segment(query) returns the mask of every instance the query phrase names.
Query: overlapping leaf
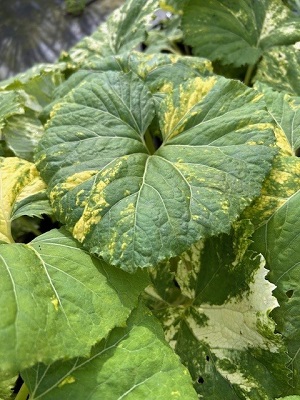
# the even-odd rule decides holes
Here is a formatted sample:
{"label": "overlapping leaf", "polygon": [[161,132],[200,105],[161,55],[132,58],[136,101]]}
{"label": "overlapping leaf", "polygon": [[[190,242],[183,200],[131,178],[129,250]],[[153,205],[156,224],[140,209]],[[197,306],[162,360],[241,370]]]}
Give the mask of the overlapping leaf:
{"label": "overlapping leaf", "polygon": [[299,73],[300,63],[300,41],[295,44],[296,45],[275,47],[265,53],[263,59],[259,62],[256,74],[254,79],[258,81],[262,82],[275,89],[275,90],[287,92],[292,95],[300,95],[300,77]]}
{"label": "overlapping leaf", "polygon": [[79,358],[65,362],[56,363],[47,367],[41,364],[21,373],[32,394],[31,399],[50,399],[71,397],[75,400],[80,400],[84,398],[109,400],[126,398],[132,400],[149,399],[168,399],[197,400],[197,395],[193,389],[188,371],[181,365],[179,359],[168,346],[164,340],[162,330],[158,322],[145,307],[141,306],[131,314],[126,327],[113,330],[107,339],[94,346],[90,359]]}
{"label": "overlapping leaf", "polygon": [[[100,60],[92,60],[88,59],[84,61],[79,71],[75,72],[72,76],[57,88],[56,93],[56,98],[42,113],[48,117],[53,107],[56,103],[60,102],[62,97],[86,80],[90,80],[93,74],[95,79],[101,73],[109,71],[127,72],[132,71],[138,75],[147,85],[153,95],[158,92],[170,91],[171,87],[175,87],[190,78],[200,76],[206,76],[212,74],[212,66],[210,61],[202,58],[194,57],[189,57],[167,54],[149,54],[133,51],[121,55],[106,57]],[[159,94],[154,100],[159,100]]]}
{"label": "overlapping leaf", "polygon": [[49,103],[52,99],[55,88],[63,81],[63,76],[62,71],[65,64],[58,64],[53,66],[41,64],[32,68],[28,71],[0,83],[0,128],[2,143],[2,155],[12,154],[32,162],[33,152],[44,130],[41,122],[38,117],[43,107]]}
{"label": "overlapping leaf", "polygon": [[257,93],[237,82],[215,77],[205,78],[198,77],[170,90],[161,103],[157,117],[159,122],[163,144],[154,154],[150,154],[145,142],[148,128],[153,119],[156,109],[154,101],[146,85],[135,74],[110,72],[90,77],[69,94],[62,103],[55,106],[52,119],[46,134],[40,143],[37,155],[37,164],[42,176],[49,185],[50,199],[57,216],[90,251],[101,255],[106,260],[127,270],[156,264],[161,260],[180,253],[201,237],[227,231],[240,212],[260,191],[261,184],[270,167],[272,158],[273,130],[270,116],[264,111],[264,104]]}
{"label": "overlapping leaf", "polygon": [[292,97],[287,94],[275,92],[261,84],[256,87],[263,91],[269,111],[277,123],[279,128],[277,132],[277,144],[280,150],[274,161],[273,168],[262,189],[262,194],[246,212],[246,216],[251,217],[257,229],[254,235],[254,248],[265,256],[268,269],[270,269],[269,279],[277,286],[275,293],[281,307],[276,309],[273,314],[279,330],[282,333],[287,343],[292,360],[290,365],[294,373],[294,380],[290,383],[299,391],[300,385],[297,375],[300,368],[299,349],[299,319],[296,310],[299,305],[300,294],[298,289],[299,283],[299,247],[300,241],[299,237],[300,227],[299,223],[300,217],[299,211],[300,193],[300,163],[299,158],[294,156],[298,149],[300,141],[299,118],[300,106],[298,97]]}
{"label": "overlapping leaf", "polygon": [[[155,311],[164,325],[166,338],[174,348],[190,371],[199,397],[213,400],[221,398],[225,400],[252,399],[257,398],[268,399],[288,392],[289,369],[285,366],[288,360],[280,335],[274,334],[275,324],[269,317],[269,313],[278,306],[276,298],[272,296],[272,291],[275,287],[265,279],[267,271],[264,267],[264,261],[259,255],[248,250],[250,242],[248,237],[252,232],[251,224],[244,222],[237,225],[231,235],[208,239],[195,245],[187,252],[177,259],[177,265],[173,266],[173,275],[184,297],[179,298],[168,308],[169,284],[164,284],[164,276],[157,275],[154,279],[154,289],[159,288],[159,295],[164,304],[156,302]],[[165,293],[161,290],[165,285]]]}
{"label": "overlapping leaf", "polygon": [[186,43],[192,46],[195,55],[206,57],[212,60],[219,60],[225,64],[233,64],[237,66],[248,64],[252,65],[256,63],[261,55],[268,49],[275,46],[293,44],[300,39],[300,23],[299,18],[295,17],[288,7],[284,6],[281,0],[271,0],[253,1],[249,0],[222,2],[218,0],[198,0],[188,2],[183,11],[182,27]]}
{"label": "overlapping leaf", "polygon": [[88,356],[92,346],[107,335],[115,327],[124,325],[132,309],[136,306],[138,296],[148,282],[147,278],[141,271],[133,276],[107,265],[83,251],[78,243],[63,231],[53,230],[40,236],[27,245],[19,244],[0,244],[0,264],[1,272],[0,305],[1,311],[0,334],[0,369],[14,373],[40,362],[51,363],[59,359],[80,356]]}
{"label": "overlapping leaf", "polygon": [[15,157],[0,158],[0,159],[0,241],[8,243],[13,242],[11,231],[11,224],[13,220],[23,215],[32,216],[40,216],[43,214],[51,213],[51,209],[46,194],[46,188],[45,184],[40,177],[35,165],[25,160]]}
{"label": "overlapping leaf", "polygon": [[98,29],[93,35],[82,40],[74,47],[69,52],[72,62],[79,65],[89,59],[100,59],[104,57],[125,52],[136,49],[144,40],[147,32],[153,20],[154,13],[158,7],[158,0],[150,0],[146,1],[140,0],[127,0],[121,7],[113,12],[105,23],[100,25]]}

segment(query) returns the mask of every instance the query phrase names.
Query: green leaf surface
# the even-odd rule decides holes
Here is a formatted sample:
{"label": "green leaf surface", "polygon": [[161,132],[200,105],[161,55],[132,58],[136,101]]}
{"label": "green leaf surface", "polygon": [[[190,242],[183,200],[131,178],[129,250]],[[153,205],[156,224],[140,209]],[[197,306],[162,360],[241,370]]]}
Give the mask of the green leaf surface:
{"label": "green leaf surface", "polygon": [[300,143],[299,118],[299,113],[300,109],[299,98],[285,93],[276,92],[266,85],[258,82],[254,85],[259,91],[263,93],[269,112],[277,123],[278,128],[275,129],[276,140],[276,144],[280,150],[273,162],[273,167],[262,188],[261,194],[245,212],[243,217],[251,219],[255,226],[257,228],[267,223],[274,213],[282,206],[299,190],[300,184],[300,165],[299,158],[295,157],[298,151]]}
{"label": "green leaf surface", "polygon": [[89,355],[92,346],[107,335],[115,326],[124,326],[131,311],[136,305],[139,294],[148,283],[146,275],[140,271],[133,276],[112,267],[86,253],[77,242],[62,230],[53,230],[40,236],[27,245],[19,244],[0,245],[1,288],[0,304],[1,310],[0,335],[0,370],[15,372],[31,366],[38,362],[51,363],[57,360]]}
{"label": "green leaf surface", "polygon": [[165,342],[161,328],[158,322],[145,307],[141,306],[133,311],[125,328],[114,329],[107,338],[95,346],[89,359],[78,358],[67,362],[58,362],[49,366],[38,365],[21,373],[30,390],[32,399],[48,399],[71,398],[75,400],[86,398],[93,400],[99,399],[108,400],[125,398],[129,400],[175,399],[190,400],[198,398],[192,386],[191,379],[187,371],[181,364],[178,358]]}
{"label": "green leaf surface", "polygon": [[[272,120],[256,92],[237,82],[215,77],[202,78],[198,77],[174,88],[172,83],[157,112],[155,103],[145,83],[132,73],[127,74],[111,72],[91,77],[83,82],[60,103],[55,106],[47,132],[40,142],[37,155],[37,165],[44,180],[48,183],[51,203],[59,220],[67,225],[73,235],[91,251],[100,255],[108,262],[130,271],[138,267],[155,265],[160,261],[182,252],[201,237],[228,231],[232,222],[253,198],[259,194],[262,182],[269,169],[274,153],[272,148],[274,139]],[[147,130],[156,113],[158,120],[163,144],[154,154],[150,153],[145,143]]]}
{"label": "green leaf surface", "polygon": [[123,53],[131,50],[135,50],[146,38],[146,33],[150,26],[154,18],[154,13],[158,7],[158,0],[127,0],[122,6],[113,12],[104,24],[101,24],[94,34],[83,39],[69,51],[69,56],[74,64],[79,64],[84,63],[88,59],[100,59],[107,56]]}
{"label": "green leaf surface", "polygon": [[[258,82],[255,87],[264,94],[264,99],[266,103],[268,110],[282,131],[285,137],[278,141],[278,145],[282,150],[291,155],[295,155],[300,145],[300,97],[292,96],[283,92],[276,92],[266,85]],[[284,144],[284,139],[286,139],[288,143]]]}
{"label": "green leaf surface", "polygon": [[[268,314],[278,306],[277,299],[271,295],[275,286],[265,279],[267,271],[264,267],[263,257],[247,249],[250,243],[249,237],[254,229],[249,222],[245,221],[237,224],[231,235],[221,235],[196,244],[188,251],[177,259],[177,269],[173,268],[176,280],[185,298],[170,306],[162,290],[163,282],[158,274],[153,281],[154,287],[160,286],[160,298],[165,301],[164,308],[161,303],[154,310],[164,326],[166,338],[188,368],[192,376],[199,398],[232,400],[247,399],[271,399],[288,391],[289,370],[286,366],[288,358],[280,335],[274,333],[275,324]],[[164,285],[167,291],[169,285]]]}
{"label": "green leaf surface", "polygon": [[[194,77],[211,75],[213,70],[210,61],[202,58],[195,57],[181,56],[173,54],[148,54],[134,51],[120,55],[106,57],[100,60],[85,60],[79,70],[56,89],[56,99],[43,112],[48,118],[54,105],[60,102],[62,97],[66,95],[73,89],[78,86],[87,79],[90,80],[92,75],[96,80],[98,75],[104,72],[111,71],[122,72],[126,73],[132,71],[140,77],[147,85],[152,94],[159,92],[170,91],[172,87],[176,87],[188,79]],[[160,103],[161,97],[159,93],[155,100]]]}
{"label": "green leaf surface", "polygon": [[[269,279],[276,284],[277,288],[275,292],[277,298],[280,304],[280,308],[276,309],[273,314],[278,327],[278,331],[282,333],[288,345],[289,353],[292,358],[291,365],[290,365],[294,372],[293,386],[300,390],[300,384],[298,376],[300,369],[299,345],[300,341],[299,329],[300,323],[298,310],[300,306],[300,300],[299,281],[300,277],[299,250],[299,246],[300,216],[299,212],[300,192],[299,185],[294,188],[294,193],[283,201],[280,207],[274,209],[273,213],[266,222],[255,232],[254,239],[254,248],[262,253],[266,258],[270,270]],[[298,161],[298,171],[300,170],[300,164]]]}
{"label": "green leaf surface", "polygon": [[13,220],[23,215],[32,216],[40,216],[43,214],[51,213],[51,209],[46,194],[46,187],[39,174],[34,164],[16,157],[8,157],[6,158],[0,157],[0,242],[10,243],[14,241],[11,232],[11,224]]}
{"label": "green leaf surface", "polygon": [[255,64],[263,53],[268,49],[275,46],[293,44],[300,39],[300,23],[299,18],[295,17],[288,7],[284,6],[281,0],[271,0],[253,1],[249,0],[220,2],[219,0],[198,0],[188,2],[183,11],[182,27],[186,43],[192,47],[195,55],[205,57],[214,60],[219,60],[224,64],[232,64],[236,66],[247,64],[251,65]]}
{"label": "green leaf surface", "polygon": [[278,91],[283,91],[293,95],[300,96],[300,76],[299,72],[300,64],[300,42],[293,45],[276,47],[265,52],[264,56],[258,65],[257,71],[253,81],[259,81],[264,83]]}

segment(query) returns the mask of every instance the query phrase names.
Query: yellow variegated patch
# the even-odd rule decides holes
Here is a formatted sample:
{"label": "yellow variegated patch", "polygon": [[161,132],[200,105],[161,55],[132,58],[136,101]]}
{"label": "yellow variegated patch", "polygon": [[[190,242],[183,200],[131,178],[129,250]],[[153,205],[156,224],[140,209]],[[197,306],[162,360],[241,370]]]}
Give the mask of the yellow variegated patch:
{"label": "yellow variegated patch", "polygon": [[38,193],[44,191],[46,187],[39,174],[34,164],[16,157],[0,158],[0,241],[10,243],[14,241],[11,232],[11,223],[13,219],[13,211],[17,206],[18,203],[28,197]]}
{"label": "yellow variegated patch", "polygon": [[300,190],[300,162],[299,158],[281,154],[276,157],[270,174],[264,183],[260,197],[254,201],[252,205],[245,210],[244,215],[245,218],[250,218],[257,228],[267,222],[270,217],[296,193]]}
{"label": "yellow variegated patch", "polygon": [[211,90],[214,86],[218,78],[215,77],[204,78],[198,77],[189,81],[188,84],[179,86],[178,97],[173,97],[169,96],[166,100],[165,108],[166,110],[163,116],[164,125],[163,128],[163,135],[165,141],[179,134],[184,130],[187,117],[190,118],[193,112],[193,107],[199,103]]}

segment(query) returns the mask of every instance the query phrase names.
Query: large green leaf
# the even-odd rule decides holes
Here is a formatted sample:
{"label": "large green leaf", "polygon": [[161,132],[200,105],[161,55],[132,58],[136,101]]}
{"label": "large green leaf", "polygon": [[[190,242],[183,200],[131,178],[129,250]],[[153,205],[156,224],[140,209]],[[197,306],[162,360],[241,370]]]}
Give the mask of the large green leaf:
{"label": "large green leaf", "polygon": [[154,154],[150,154],[145,142],[148,128],[155,114],[156,106],[146,85],[135,74],[111,72],[89,77],[76,88],[60,103],[54,107],[51,120],[46,133],[40,142],[37,155],[37,165],[44,180],[48,183],[51,202],[57,216],[89,250],[102,256],[110,263],[131,271],[138,267],[154,265],[161,260],[182,252],[201,237],[228,231],[232,222],[252,199],[259,194],[262,182],[269,169],[274,153],[272,147],[274,138],[271,117],[266,112],[260,95],[238,82],[215,77],[192,79],[173,89],[172,83],[157,112],[163,144]]}
{"label": "large green leaf", "polygon": [[53,230],[40,236],[27,245],[19,244],[0,244],[0,264],[1,272],[0,305],[1,311],[0,334],[0,369],[14,373],[40,362],[51,363],[59,359],[66,359],[78,356],[88,356],[93,345],[107,336],[114,327],[124,325],[132,309],[136,306],[139,295],[148,282],[145,274],[141,272],[131,275],[108,265],[86,253],[76,241],[63,231]]}
{"label": "large green leaf", "polygon": [[58,362],[50,366],[38,365],[21,373],[32,394],[31,399],[51,399],[70,398],[77,400],[88,398],[92,400],[100,399],[107,400],[118,399],[139,400],[168,399],[197,400],[197,395],[193,389],[188,371],[182,366],[178,358],[165,342],[161,327],[158,322],[145,307],[141,306],[131,314],[126,327],[113,330],[107,339],[102,341],[94,347],[90,359],[79,358],[65,362]]}
{"label": "large green leaf", "polygon": [[45,184],[40,177],[38,172],[34,164],[16,157],[10,157],[4,158],[0,157],[0,242],[4,242],[9,243],[14,241],[11,232],[11,224],[13,220],[23,215],[32,216],[40,216],[43,214],[51,214],[51,209],[46,194],[46,188]]}
{"label": "large green leaf", "polygon": [[[159,288],[160,304],[156,302],[154,309],[164,326],[166,338],[174,348],[190,371],[199,397],[209,400],[271,399],[277,396],[287,393],[288,387],[289,370],[286,366],[288,358],[280,335],[274,333],[275,324],[268,314],[278,306],[276,298],[272,296],[272,290],[276,287],[264,279],[268,271],[264,267],[263,257],[247,249],[250,243],[249,236],[252,232],[251,224],[247,221],[237,224],[231,235],[223,235],[198,243],[177,259],[177,264],[173,269],[174,277],[184,297],[179,298],[168,306],[169,286],[164,283],[164,276],[157,274],[153,279],[154,289]],[[161,290],[165,286],[165,293]]]}
{"label": "large green leaf", "polygon": [[294,95],[300,95],[300,76],[299,72],[300,64],[300,42],[298,42],[294,45],[276,47],[267,51],[261,61],[259,62],[256,74],[254,79],[264,83],[279,91],[284,91]]}
{"label": "large green leaf", "polygon": [[86,62],[87,59],[100,59],[104,57],[125,52],[136,49],[143,42],[146,37],[146,33],[150,26],[154,18],[154,13],[158,7],[158,0],[128,0],[121,7],[113,12],[105,23],[100,25],[97,31],[91,36],[87,37],[82,40],[74,47],[70,50],[69,55],[71,57],[72,63],[79,64]]}
{"label": "large green leaf", "polygon": [[245,0],[238,1],[201,0],[189,1],[183,11],[182,26],[186,43],[192,46],[195,55],[206,57],[212,60],[219,60],[225,64],[232,64],[239,66],[245,64],[254,65],[263,53],[268,49],[275,46],[293,44],[300,39],[300,20],[279,0],[263,0],[259,1]]}

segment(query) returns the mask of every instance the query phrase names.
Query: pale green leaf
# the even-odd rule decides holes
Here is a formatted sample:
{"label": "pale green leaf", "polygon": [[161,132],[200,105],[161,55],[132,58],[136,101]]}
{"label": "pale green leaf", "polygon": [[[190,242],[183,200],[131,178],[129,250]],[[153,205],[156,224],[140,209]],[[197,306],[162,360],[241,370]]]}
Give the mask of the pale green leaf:
{"label": "pale green leaf", "polygon": [[154,154],[150,153],[145,143],[148,129],[156,112],[156,106],[146,84],[133,73],[110,72],[92,76],[77,87],[60,103],[54,107],[51,120],[46,133],[40,142],[37,155],[37,164],[43,178],[49,185],[50,199],[57,216],[90,251],[102,256],[108,262],[130,271],[138,267],[156,265],[159,261],[181,253],[201,237],[228,231],[232,222],[260,191],[262,182],[269,169],[274,153],[272,148],[274,139],[272,119],[256,91],[247,88],[238,82],[215,77],[204,78],[198,77],[174,88],[171,83],[157,113],[163,144]]}
{"label": "pale green leaf", "polygon": [[12,394],[13,393],[12,390],[15,385],[16,379],[17,381],[17,376],[10,377],[6,376],[0,372],[0,400],[9,400],[13,399]]}
{"label": "pale green leaf", "polygon": [[63,73],[67,66],[65,63],[57,63],[53,64],[38,64],[31,68],[6,80],[0,82],[0,90],[13,91],[22,91],[26,93],[34,99],[34,101],[38,103],[40,107],[44,107],[46,105],[52,100],[53,94],[57,86],[58,86],[64,81],[64,77]]}
{"label": "pale green leaf", "polygon": [[40,177],[38,172],[34,164],[16,157],[10,157],[4,158],[0,157],[0,242],[4,242],[8,243],[13,242],[11,231],[11,223],[14,219],[23,215],[34,216],[40,216],[51,212],[46,195],[46,188],[45,184]]}
{"label": "pale green leaf", "polygon": [[[55,89],[64,81],[63,71],[66,67],[65,64],[59,63],[53,65],[43,64],[37,65],[25,72],[17,75],[5,81],[0,82],[0,131],[2,130],[1,140],[5,141],[5,146],[17,156],[32,161],[33,157],[33,152],[44,130],[41,122],[39,119],[39,115],[43,107],[53,100]],[[4,114],[5,108],[8,109],[8,113]],[[5,105],[4,111],[1,104]]]}
{"label": "pale green leaf", "polygon": [[[183,363],[188,367],[193,379],[199,398],[210,400],[220,399],[229,400],[248,399],[271,399],[286,392],[288,388],[289,371],[286,365],[288,358],[280,335],[274,333],[275,324],[269,316],[270,312],[279,305],[276,298],[271,295],[275,286],[266,280],[267,271],[264,267],[264,258],[248,249],[250,243],[249,236],[254,231],[249,222],[245,221],[236,225],[232,234],[209,239],[195,245],[187,252],[178,258],[176,268],[174,272],[175,278],[185,298],[181,298],[171,306],[166,304],[166,297],[160,287],[160,298],[165,301],[164,308],[160,304],[155,310],[164,326],[166,338],[180,356]],[[163,286],[159,274],[153,280],[155,290],[158,285]]]}
{"label": "pale green leaf", "polygon": [[4,92],[0,92],[0,130],[1,140],[3,140],[2,133],[3,127],[5,126],[7,119],[16,114],[23,114],[24,112],[24,101],[21,95],[17,92],[3,91]]}
{"label": "pale green leaf", "polygon": [[85,38],[70,50],[69,55],[73,63],[78,64],[84,63],[88,59],[100,59],[107,56],[123,53],[135,49],[143,42],[146,37],[146,33],[150,26],[153,19],[155,10],[158,8],[158,0],[149,0],[145,2],[144,0],[127,0],[123,5],[112,13],[105,23],[101,24],[93,35]]}
{"label": "pale green leaf", "polygon": [[300,64],[300,42],[298,42],[294,45],[276,47],[265,52],[264,56],[258,65],[257,71],[254,80],[262,82],[270,86],[275,90],[288,92],[292,95],[300,96],[300,76],[299,72]]}
{"label": "pale green leaf", "polygon": [[119,399],[138,400],[169,399],[195,400],[198,398],[192,386],[191,379],[187,371],[181,364],[178,358],[165,342],[161,328],[157,321],[145,307],[141,306],[133,312],[127,323],[127,327],[113,330],[107,339],[94,346],[90,359],[79,358],[65,362],[56,363],[49,366],[38,365],[21,373],[30,391],[32,400],[42,399],[47,400],[71,398],[75,400],[81,400],[87,398],[91,400],[114,400]]}
{"label": "pale green leaf", "polygon": [[146,275],[141,272],[131,275],[108,265],[84,252],[78,243],[62,230],[53,230],[40,236],[27,245],[19,244],[0,244],[1,289],[0,302],[1,313],[0,330],[0,370],[15,372],[33,365],[38,362],[51,363],[59,359],[66,359],[78,356],[88,356],[93,345],[107,336],[114,327],[124,325],[132,309],[136,306],[138,297],[148,281]]}
{"label": "pale green leaf", "polygon": [[247,64],[253,65],[267,49],[276,46],[293,44],[300,39],[300,23],[299,18],[295,17],[288,7],[284,6],[281,0],[267,0],[255,1],[249,0],[220,2],[219,0],[198,0],[188,2],[183,11],[182,27],[186,43],[192,47],[195,55],[206,57],[212,60],[219,60],[225,64],[232,64],[236,66]]}
{"label": "pale green leaf", "polygon": [[30,110],[26,110],[26,114],[19,116],[15,116],[9,119],[6,124],[3,130],[3,137],[7,145],[13,152],[17,156],[26,160],[31,161],[33,160],[33,154],[39,140],[44,132],[44,129],[41,123],[35,114]]}
{"label": "pale green leaf", "polygon": [[300,396],[298,395],[292,395],[290,396],[277,398],[276,400],[300,400]]}

